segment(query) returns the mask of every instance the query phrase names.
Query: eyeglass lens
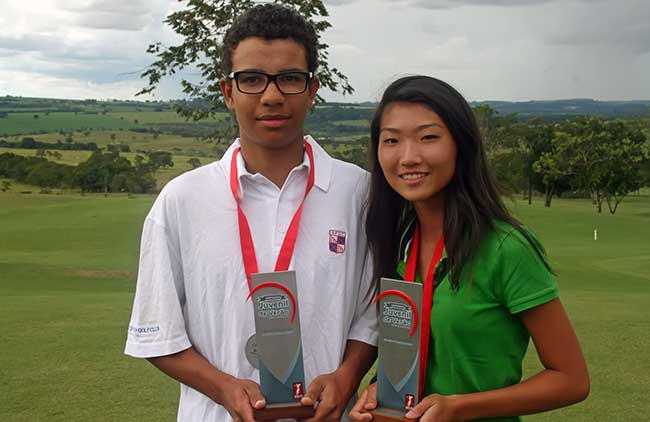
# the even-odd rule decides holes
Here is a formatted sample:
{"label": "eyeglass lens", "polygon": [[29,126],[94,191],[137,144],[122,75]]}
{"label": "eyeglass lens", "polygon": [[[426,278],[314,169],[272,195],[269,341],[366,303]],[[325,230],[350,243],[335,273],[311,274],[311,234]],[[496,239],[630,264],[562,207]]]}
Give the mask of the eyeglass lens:
{"label": "eyeglass lens", "polygon": [[[287,94],[300,93],[305,91],[307,84],[307,76],[302,73],[294,73],[288,72],[276,75],[275,80],[276,85],[281,92]],[[260,93],[264,91],[268,84],[269,76],[262,73],[242,72],[237,75],[237,82],[239,90],[245,93]]]}

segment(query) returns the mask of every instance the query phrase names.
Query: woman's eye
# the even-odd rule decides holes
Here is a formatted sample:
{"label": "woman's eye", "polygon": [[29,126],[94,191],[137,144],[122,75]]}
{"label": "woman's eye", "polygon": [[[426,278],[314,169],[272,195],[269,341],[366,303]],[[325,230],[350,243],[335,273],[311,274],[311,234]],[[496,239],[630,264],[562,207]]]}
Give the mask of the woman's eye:
{"label": "woman's eye", "polygon": [[429,134],[431,135],[426,135],[421,138],[424,140],[430,140],[428,141],[439,139],[440,137],[439,135]]}
{"label": "woman's eye", "polygon": [[387,144],[391,144],[399,142],[394,138],[387,138],[383,140],[382,143]]}

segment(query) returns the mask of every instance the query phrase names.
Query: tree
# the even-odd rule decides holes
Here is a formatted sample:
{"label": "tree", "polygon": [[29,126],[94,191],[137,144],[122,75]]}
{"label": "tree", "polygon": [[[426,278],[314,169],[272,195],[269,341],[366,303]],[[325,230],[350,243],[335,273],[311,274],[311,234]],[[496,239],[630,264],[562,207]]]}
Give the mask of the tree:
{"label": "tree", "polygon": [[131,150],[129,145],[125,143],[122,143],[118,144],[108,144],[106,148],[107,148],[107,151],[112,152],[130,152]]}
{"label": "tree", "polygon": [[[150,93],[156,89],[162,78],[172,75],[188,67],[197,67],[203,80],[196,84],[185,79],[181,82],[184,92],[192,99],[177,107],[177,111],[183,116],[197,120],[214,116],[217,109],[223,106],[223,99],[219,86],[219,80],[224,74],[221,59],[223,48],[222,40],[226,30],[237,16],[257,3],[253,0],[189,0],[185,9],[171,13],[164,22],[181,37],[180,45],[164,46],[160,41],[148,46],[147,52],[156,55],[157,60],[153,62],[141,76],[148,79],[148,85],[137,94]],[[321,42],[319,48],[319,67],[317,75],[322,86],[334,91],[349,94],[354,91],[347,77],[336,68],[329,65],[328,45]],[[326,20],[329,15],[322,0],[273,0],[273,1],[298,10],[314,27],[319,39],[324,31],[332,25]],[[318,100],[323,100],[319,95]]]}
{"label": "tree", "polygon": [[148,160],[147,164],[154,174],[158,169],[165,167],[173,167],[173,161],[171,152],[161,151],[153,151],[147,153]]}
{"label": "tree", "polygon": [[574,178],[576,187],[591,192],[598,213],[602,212],[602,203],[607,201],[611,214],[615,213],[620,203],[627,194],[641,186],[641,175],[640,170],[645,157],[644,152],[645,136],[639,128],[622,120],[607,121],[596,117],[581,117],[561,125],[561,141],[558,145],[558,156],[562,157],[569,172]]}
{"label": "tree", "polygon": [[2,190],[2,192],[6,192],[10,189],[11,185],[11,182],[6,180],[3,180],[1,185],[0,190]]}
{"label": "tree", "polygon": [[20,148],[25,149],[35,149],[37,146],[37,142],[34,138],[30,137],[25,137],[21,139]]}
{"label": "tree", "polygon": [[[526,129],[519,139],[517,151],[522,158],[523,171],[522,172],[526,182],[526,188],[528,204],[532,204],[532,193],[533,187],[536,181],[536,174],[534,164],[541,158],[543,154],[551,152],[553,147],[552,143],[553,139],[553,130],[552,126],[546,125],[534,124],[539,122],[532,122],[533,124],[525,124]],[[560,182],[561,178],[556,177],[554,182]],[[546,201],[550,207],[550,198],[546,198]],[[556,189],[561,183],[554,183]],[[546,162],[542,165],[544,166],[551,163]],[[544,181],[545,189],[548,185]]]}
{"label": "tree", "polygon": [[78,165],[75,170],[75,177],[76,185],[81,187],[82,192],[102,192],[106,195],[112,186],[113,178],[120,173],[128,173],[133,172],[133,167],[129,161],[125,158],[120,156],[118,152],[103,153],[96,151],[91,154],[88,160]]}
{"label": "tree", "polygon": [[513,137],[512,126],[517,122],[517,118],[515,114],[505,116],[501,116],[495,109],[484,103],[473,108],[474,113],[488,157],[492,157],[499,152],[500,149],[512,146]]}
{"label": "tree", "polygon": [[72,179],[73,167],[52,162],[51,161],[43,160],[43,161],[32,166],[25,179],[25,183],[48,188],[58,187],[62,187],[69,184]]}
{"label": "tree", "polygon": [[195,158],[191,158],[187,160],[187,163],[192,167],[190,168],[195,169],[201,166],[201,163],[199,159]]}
{"label": "tree", "polygon": [[[533,163],[533,170],[542,177],[542,181],[544,185],[545,192],[545,200],[544,204],[547,208],[551,206],[552,199],[559,189],[558,187],[566,183],[570,176],[570,171],[558,148],[553,148],[552,150],[542,153],[535,163]],[[553,140],[556,145],[561,145],[564,139],[561,135]]]}

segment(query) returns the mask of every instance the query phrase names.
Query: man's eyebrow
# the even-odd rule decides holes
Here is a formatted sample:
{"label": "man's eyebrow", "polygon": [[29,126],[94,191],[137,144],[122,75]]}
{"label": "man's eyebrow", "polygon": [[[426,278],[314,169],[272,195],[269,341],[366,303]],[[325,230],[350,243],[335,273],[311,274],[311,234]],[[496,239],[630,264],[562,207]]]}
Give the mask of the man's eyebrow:
{"label": "man's eyebrow", "polygon": [[280,69],[280,73],[285,72],[306,72],[306,70],[299,68],[295,68],[296,67],[292,68],[288,68],[281,70]]}
{"label": "man's eyebrow", "polygon": [[245,68],[247,69],[242,69],[235,72],[253,72],[266,73],[263,70],[254,68]]}

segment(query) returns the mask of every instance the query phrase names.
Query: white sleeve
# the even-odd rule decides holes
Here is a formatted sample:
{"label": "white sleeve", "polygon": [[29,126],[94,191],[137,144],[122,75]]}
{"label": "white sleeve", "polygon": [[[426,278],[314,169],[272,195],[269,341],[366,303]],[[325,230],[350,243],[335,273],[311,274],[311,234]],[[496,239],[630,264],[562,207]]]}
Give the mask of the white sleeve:
{"label": "white sleeve", "polygon": [[[377,307],[373,302],[378,290],[372,279],[373,272],[372,263],[372,256],[368,248],[367,238],[365,234],[365,223],[367,210],[365,206],[360,205],[359,214],[359,218],[358,235],[361,241],[357,245],[358,250],[356,256],[364,259],[359,259],[361,266],[358,273],[359,277],[358,283],[359,287],[355,312],[348,336],[348,340],[357,340],[371,345],[376,346],[378,342],[378,320]],[[367,198],[370,181],[370,173],[364,172],[362,177],[360,177],[356,187],[357,191],[355,195],[359,204],[364,204]]]}
{"label": "white sleeve", "polygon": [[378,335],[377,306],[373,303],[377,290],[372,280],[372,268],[371,264],[372,260],[370,254],[367,250],[364,257],[363,266],[360,273],[359,293],[355,312],[351,327],[348,336],[348,340],[355,340],[376,346],[378,341]]}
{"label": "white sleeve", "polygon": [[191,346],[186,330],[182,309],[185,297],[180,255],[170,240],[165,227],[149,216],[145,221],[143,229],[137,285],[126,345],[125,354],[143,358],[162,356],[172,354],[186,349]]}

